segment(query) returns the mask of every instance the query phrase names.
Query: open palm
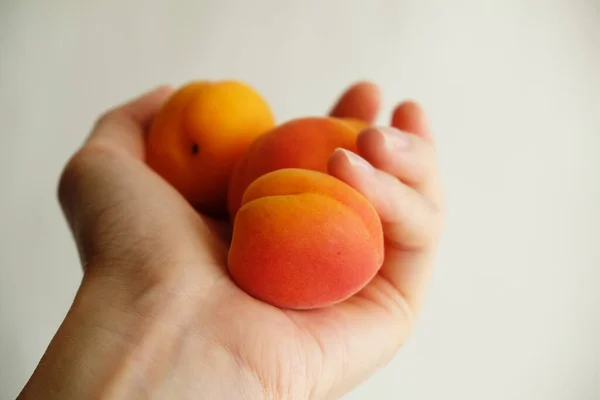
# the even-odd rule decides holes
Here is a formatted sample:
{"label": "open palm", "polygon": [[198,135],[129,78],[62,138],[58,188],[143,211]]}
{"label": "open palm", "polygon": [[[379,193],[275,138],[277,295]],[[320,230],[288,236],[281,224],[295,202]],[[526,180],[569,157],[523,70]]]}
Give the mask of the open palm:
{"label": "open palm", "polygon": [[[380,366],[389,361],[411,330],[429,280],[442,219],[441,191],[436,169],[432,140],[422,112],[415,103],[402,103],[394,112],[391,125],[408,133],[387,129],[368,129],[358,136],[359,157],[340,150],[331,155],[328,172],[361,191],[372,203],[382,219],[386,243],[385,263],[379,273],[366,288],[345,302],[326,308],[307,311],[282,310],[254,299],[236,286],[227,274],[228,226],[197,213],[179,194],[144,164],[144,132],[157,109],[171,92],[163,87],[113,110],[100,119],[87,142],[68,164],[62,177],[59,192],[63,209],[72,229],[85,268],[84,287],[119,287],[122,295],[112,296],[96,307],[123,308],[122,302],[128,304],[127,318],[156,334],[135,344],[137,348],[164,335],[185,336],[175,347],[153,355],[153,359],[168,358],[170,371],[166,375],[147,365],[157,379],[149,384],[169,398],[188,398],[207,397],[206,382],[195,376],[200,364],[215,360],[214,369],[235,370],[238,378],[260,387],[265,395],[277,398],[337,398],[364,380]],[[363,82],[352,87],[342,96],[331,112],[334,116],[360,118],[372,124],[378,111],[379,95],[376,87]],[[121,337],[131,337],[126,324],[114,328]]]}

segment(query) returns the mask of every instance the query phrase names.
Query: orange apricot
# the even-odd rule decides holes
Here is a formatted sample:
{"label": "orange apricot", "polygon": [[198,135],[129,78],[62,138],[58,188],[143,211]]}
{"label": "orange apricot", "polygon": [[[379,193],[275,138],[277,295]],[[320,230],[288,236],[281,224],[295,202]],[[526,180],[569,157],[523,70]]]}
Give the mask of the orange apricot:
{"label": "orange apricot", "polygon": [[363,288],[375,275],[382,265],[384,254],[383,235],[381,222],[374,208],[362,194],[340,180],[321,172],[292,168],[273,171],[258,178],[246,190],[234,224],[232,240],[228,258],[229,273],[239,287],[253,297],[280,308],[297,309],[309,309],[327,306],[345,300]]}
{"label": "orange apricot", "polygon": [[347,124],[357,133],[365,129],[370,125],[365,122],[365,121],[359,119],[351,118],[337,118],[339,119]]}
{"label": "orange apricot", "polygon": [[356,138],[361,129],[367,124],[359,120],[324,117],[306,117],[292,120],[274,128],[258,138],[248,149],[247,153],[236,165],[233,171],[229,187],[228,200],[229,212],[233,218],[241,206],[242,198],[247,187],[257,178],[269,172],[285,168],[299,168],[317,171],[326,172],[328,159],[336,148],[340,147],[356,152]]}
{"label": "orange apricot", "polygon": [[218,215],[226,213],[228,184],[234,165],[244,154],[251,143],[259,136],[274,126],[274,118],[266,101],[252,88],[240,82],[232,81],[221,81],[215,82],[197,81],[186,84],[170,97],[158,112],[147,136],[146,157],[147,164],[172,185],[194,206],[200,211],[209,214]]}

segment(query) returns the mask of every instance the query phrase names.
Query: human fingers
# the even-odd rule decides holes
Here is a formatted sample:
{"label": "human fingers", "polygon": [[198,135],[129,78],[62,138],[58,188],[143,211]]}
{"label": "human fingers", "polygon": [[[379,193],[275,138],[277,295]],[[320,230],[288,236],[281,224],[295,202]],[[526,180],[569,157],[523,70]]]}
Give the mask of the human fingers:
{"label": "human fingers", "polygon": [[337,149],[329,160],[328,170],[330,174],[342,180],[362,193],[372,204],[382,220],[386,244],[395,248],[410,250],[425,247],[430,239],[431,235],[431,228],[435,220],[433,205],[418,192],[389,173],[378,169],[362,157],[345,149]]}
{"label": "human fingers", "polygon": [[380,108],[380,91],[377,85],[369,82],[358,82],[347,89],[340,97],[337,102],[331,110],[330,115],[337,118],[349,118],[358,119],[364,121],[368,124],[374,123]]}
{"label": "human fingers", "polygon": [[[346,150],[336,150],[329,161],[329,172],[361,192],[373,205],[381,219],[385,238],[385,259],[380,271],[366,287],[350,299],[334,307],[342,318],[347,331],[345,335],[345,348],[349,358],[357,361],[346,372],[347,378],[339,391],[345,392],[367,377],[375,370],[389,361],[411,332],[425,297],[433,267],[436,241],[441,227],[440,212],[431,201],[399,178],[425,169],[412,163],[413,171],[402,171],[401,165],[380,163],[382,169],[376,168],[367,159]],[[395,150],[386,148],[381,150],[388,154],[378,154],[381,160],[389,160]],[[364,343],[372,343],[366,352]]]}
{"label": "human fingers", "polygon": [[431,134],[422,111],[413,102],[408,105],[400,105],[396,110],[394,124],[409,130],[413,133],[401,132],[393,128],[379,129],[370,128],[360,133],[358,141],[358,155],[344,150],[338,150],[331,156],[328,171],[364,194],[374,206],[382,221],[386,243],[386,258],[379,275],[391,283],[413,311],[420,307],[430,279],[436,244],[442,228],[444,210],[441,185],[436,163]]}
{"label": "human fingers", "polygon": [[[111,254],[116,252],[121,244],[126,245],[128,240],[120,240],[115,244],[115,237],[127,236],[133,238],[131,231],[143,234],[165,232],[168,221],[177,219],[178,214],[193,214],[179,194],[154,174],[143,162],[144,132],[157,110],[170,94],[171,88],[161,87],[107,112],[99,119],[85,143],[71,158],[63,170],[58,187],[58,196],[62,209],[77,242],[82,258],[87,259],[105,254],[106,243],[111,243]],[[162,217],[163,209],[170,214]],[[155,229],[160,224],[161,229]],[[183,220],[196,220],[188,218]]]}
{"label": "human fingers", "polygon": [[393,111],[390,125],[402,131],[411,133],[433,142],[433,137],[430,124],[423,109],[417,102],[411,101],[407,101],[399,104]]}
{"label": "human fingers", "polygon": [[386,172],[417,191],[435,204],[441,201],[441,188],[437,165],[435,148],[430,140],[416,134],[405,132],[393,127],[375,127],[366,129],[360,133],[357,139],[358,152],[376,168]]}
{"label": "human fingers", "polygon": [[97,121],[84,146],[102,146],[115,152],[125,154],[138,159],[144,159],[144,135],[154,116],[160,107],[173,92],[173,88],[169,86],[160,86],[126,103],[116,107],[104,113]]}
{"label": "human fingers", "polygon": [[[58,187],[58,197],[64,212],[70,223],[74,222],[77,207],[81,209],[81,204],[84,199],[79,198],[81,193],[89,193],[91,188],[96,188],[103,182],[115,184],[115,179],[105,176],[120,168],[121,174],[125,171],[120,164],[125,163],[128,167],[132,164],[128,160],[142,160],[144,152],[144,131],[159,107],[171,93],[172,89],[168,87],[160,87],[144,94],[131,101],[114,108],[104,113],[97,121],[92,131],[83,145],[71,158],[62,171]],[[104,168],[89,168],[103,164]],[[111,192],[104,189],[105,197]]]}

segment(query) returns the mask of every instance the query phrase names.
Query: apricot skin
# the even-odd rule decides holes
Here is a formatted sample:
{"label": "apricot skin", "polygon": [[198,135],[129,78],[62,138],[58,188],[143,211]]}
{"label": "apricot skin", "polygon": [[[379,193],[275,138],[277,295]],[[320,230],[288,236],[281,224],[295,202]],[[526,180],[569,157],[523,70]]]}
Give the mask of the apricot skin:
{"label": "apricot skin", "polygon": [[357,133],[365,129],[369,126],[369,124],[362,120],[353,118],[339,118],[339,119],[347,124]]}
{"label": "apricot skin", "polygon": [[184,85],[171,96],[161,108],[156,116],[147,136],[146,157],[147,164],[172,185],[195,207],[200,211],[212,215],[226,215],[227,190],[230,178],[235,163],[242,158],[250,144],[259,136],[274,127],[274,119],[267,103],[254,89],[240,82],[232,81],[196,81]]}
{"label": "apricot skin", "polygon": [[383,262],[384,252],[382,226],[378,215],[365,197],[347,184],[329,175],[315,171],[299,169],[281,169],[261,176],[250,185],[244,195],[241,208],[236,216],[228,261],[230,274],[238,286],[253,297],[280,308],[295,309],[309,309],[323,307],[345,300],[363,288],[375,275]]}
{"label": "apricot skin", "polygon": [[243,195],[247,187],[257,178],[269,172],[285,168],[300,168],[322,172],[326,172],[328,159],[335,149],[339,147],[352,151],[356,151],[356,138],[361,129],[367,126],[363,121],[351,119],[342,119],[326,117],[306,117],[292,120],[280,125],[260,136],[248,149],[247,153],[235,166],[229,186],[228,201],[229,212],[233,219],[240,206]]}

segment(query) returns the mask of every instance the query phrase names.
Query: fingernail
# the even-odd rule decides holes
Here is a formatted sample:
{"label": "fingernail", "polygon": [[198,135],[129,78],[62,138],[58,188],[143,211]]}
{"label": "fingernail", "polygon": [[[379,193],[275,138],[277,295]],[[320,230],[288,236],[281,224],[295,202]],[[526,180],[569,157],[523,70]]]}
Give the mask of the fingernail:
{"label": "fingernail", "polygon": [[360,169],[367,173],[371,173],[374,171],[374,167],[364,159],[355,153],[342,148],[337,148],[336,151],[342,153],[346,158],[352,166]]}
{"label": "fingernail", "polygon": [[409,148],[410,144],[410,135],[395,128],[384,126],[385,127],[376,127],[377,131],[381,134],[384,144],[388,149],[393,150],[405,150]]}

